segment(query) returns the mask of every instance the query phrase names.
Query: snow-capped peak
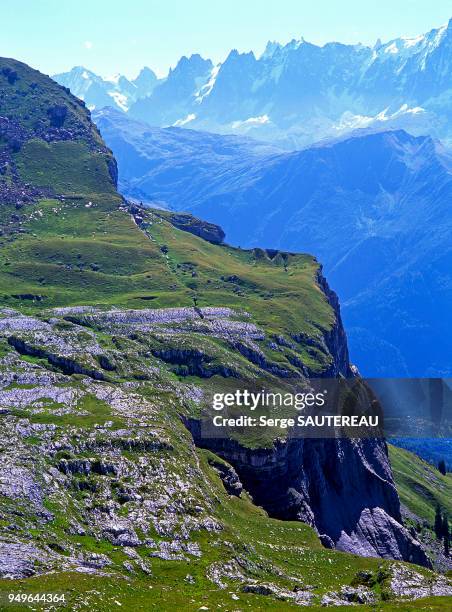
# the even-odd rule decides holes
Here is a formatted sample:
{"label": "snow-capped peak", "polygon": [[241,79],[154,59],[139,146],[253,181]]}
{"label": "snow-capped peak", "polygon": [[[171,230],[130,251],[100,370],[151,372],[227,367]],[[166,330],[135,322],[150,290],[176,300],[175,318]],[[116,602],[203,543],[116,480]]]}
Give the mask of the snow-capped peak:
{"label": "snow-capped peak", "polygon": [[405,47],[408,48],[413,47],[426,40],[424,35],[420,35],[418,36],[413,38],[405,37],[401,37],[401,41],[402,40]]}
{"label": "snow-capped peak", "polygon": [[172,124],[172,127],[181,127],[196,119],[196,115],[192,113],[183,118],[176,121]]}
{"label": "snow-capped peak", "polygon": [[69,88],[72,93],[84,101],[90,109],[110,106],[127,112],[131,104],[141,97],[150,95],[157,81],[153,72],[149,69],[145,72],[141,72],[136,82],[132,82],[124,76],[118,73],[104,78],[81,66],[77,66],[68,72],[56,75],[52,78],[62,85]]}

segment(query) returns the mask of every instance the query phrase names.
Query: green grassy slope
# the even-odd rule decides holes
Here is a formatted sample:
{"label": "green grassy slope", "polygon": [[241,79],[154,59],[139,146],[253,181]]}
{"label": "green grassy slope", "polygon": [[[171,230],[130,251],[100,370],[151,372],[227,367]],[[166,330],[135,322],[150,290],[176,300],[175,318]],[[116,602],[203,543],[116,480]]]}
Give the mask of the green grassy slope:
{"label": "green grassy slope", "polygon": [[[89,198],[69,198],[63,202],[51,199],[42,200],[27,207],[21,227],[24,232],[2,240],[0,255],[3,259],[0,273],[3,277],[1,301],[10,305],[15,302],[8,293],[8,286],[13,284],[22,291],[37,292],[44,296],[43,300],[23,304],[33,309],[59,305],[82,304],[120,304],[124,306],[143,307],[149,305],[141,298],[154,298],[153,306],[193,306],[195,297],[199,305],[222,305],[238,306],[255,311],[262,320],[277,323],[284,320],[287,328],[313,332],[316,326],[328,329],[334,319],[331,309],[314,280],[319,266],[312,257],[305,255],[290,255],[286,264],[259,257],[252,251],[243,251],[226,246],[214,245],[176,228],[149,212],[148,217],[156,221],[148,230],[149,238],[135,226],[130,216],[118,208],[116,196],[107,200],[97,194],[90,194]],[[92,290],[87,293],[84,283]]]}
{"label": "green grassy slope", "polygon": [[[305,255],[291,255],[283,262],[260,258],[258,254],[213,244],[175,228],[171,224],[148,212],[148,218],[154,219],[146,234],[137,228],[128,214],[118,208],[117,196],[107,197],[90,194],[89,198],[63,200],[43,199],[28,206],[21,225],[22,233],[0,237],[0,305],[32,312],[55,306],[88,304],[122,306],[131,308],[189,306],[226,306],[247,311],[251,316],[250,321],[259,325],[269,334],[301,333],[317,338],[334,323],[334,313],[316,282],[318,264],[312,257]],[[303,362],[314,371],[326,367],[330,358],[319,345],[302,348]],[[275,351],[274,358],[281,359],[281,354]]]}
{"label": "green grassy slope", "polygon": [[433,525],[436,505],[439,505],[448,515],[452,517],[452,474],[442,475],[437,469],[414,454],[403,449],[389,445],[389,454],[395,480],[401,501],[408,509],[421,518]]}
{"label": "green grassy slope", "polygon": [[19,118],[21,127],[31,132],[39,133],[41,128],[51,121],[50,108],[63,105],[67,106],[64,127],[75,139],[81,138],[91,147],[106,150],[105,145],[96,128],[90,119],[90,114],[82,102],[70,94],[69,90],[60,86],[46,75],[19,61],[9,58],[0,58],[0,86],[1,116],[12,119]]}
{"label": "green grassy slope", "polygon": [[[0,60],[0,98],[8,121],[0,139],[0,207],[0,305],[32,312],[56,306],[90,304],[105,306],[112,305],[136,308],[155,307],[221,305],[245,310],[251,314],[251,319],[269,334],[301,333],[317,338],[334,323],[334,313],[316,282],[319,267],[315,259],[307,255],[269,255],[262,250],[246,251],[211,243],[174,227],[162,214],[146,213],[142,230],[137,226],[116,191],[111,174],[112,158],[89,119],[89,114],[82,104],[46,77],[13,60]],[[331,359],[321,345],[303,348],[302,361],[313,371],[322,371]],[[53,127],[49,109],[62,106],[67,109],[63,126]],[[279,351],[269,356],[290,366]],[[23,202],[20,194],[24,188],[27,194]]]}
{"label": "green grassy slope", "polygon": [[70,141],[63,141],[50,143],[37,139],[32,139],[23,145],[15,157],[20,179],[26,183],[30,183],[38,187],[48,187],[61,194],[77,194],[102,193],[116,195],[110,176],[105,170],[105,154],[93,151],[84,142]]}

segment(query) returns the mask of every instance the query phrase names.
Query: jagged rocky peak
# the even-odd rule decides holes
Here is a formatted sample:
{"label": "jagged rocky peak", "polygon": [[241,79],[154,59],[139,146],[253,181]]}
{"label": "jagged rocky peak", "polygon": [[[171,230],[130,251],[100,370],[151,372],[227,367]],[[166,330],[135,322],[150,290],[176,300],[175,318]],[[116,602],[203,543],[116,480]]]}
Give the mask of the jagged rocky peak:
{"label": "jagged rocky peak", "polygon": [[271,58],[275,51],[281,48],[282,46],[279,42],[275,41],[268,41],[266,45],[265,49],[261,57],[264,58]]}
{"label": "jagged rocky peak", "polygon": [[130,79],[120,74],[105,78],[82,66],[77,66],[66,72],[53,75],[53,79],[62,85],[68,87],[75,96],[85,101],[90,110],[98,109],[110,106],[123,112],[128,110],[131,104],[140,99],[150,95],[158,82],[156,74],[149,67],[144,67],[135,79]]}
{"label": "jagged rocky peak", "polygon": [[210,59],[204,59],[200,54],[196,53],[188,57],[184,55],[181,58],[174,69],[170,69],[170,73],[178,71],[183,72],[185,71],[190,72],[192,71],[197,72],[200,70],[207,70],[212,69],[213,65]]}
{"label": "jagged rocky peak", "polygon": [[158,79],[154,71],[145,65],[140,71],[137,77],[133,81],[136,87],[143,90],[148,89],[148,96],[151,92],[153,87],[156,83]]}

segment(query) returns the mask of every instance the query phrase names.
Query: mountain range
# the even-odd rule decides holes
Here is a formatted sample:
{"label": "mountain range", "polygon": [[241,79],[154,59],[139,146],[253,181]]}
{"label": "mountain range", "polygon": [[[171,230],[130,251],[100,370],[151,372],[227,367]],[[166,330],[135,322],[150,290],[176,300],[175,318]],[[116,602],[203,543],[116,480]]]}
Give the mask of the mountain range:
{"label": "mountain range", "polygon": [[133,103],[144,97],[151,95],[158,82],[157,76],[150,68],[144,67],[136,78],[132,80],[118,74],[108,78],[102,78],[91,71],[81,66],[73,67],[69,72],[54,75],[54,79],[60,84],[68,88],[75,96],[84,101],[90,110],[107,106],[112,106],[123,111],[127,111]]}
{"label": "mountain range", "polygon": [[153,128],[112,110],[104,109],[93,116],[119,164],[119,187],[126,196],[165,208],[188,211],[223,227],[229,243],[249,248],[264,245],[272,248],[313,253],[319,258],[332,285],[339,294],[353,359],[362,373],[368,376],[450,376],[451,317],[452,223],[450,209],[452,198],[451,159],[446,150],[428,136],[413,136],[402,130],[379,132],[358,131],[351,136],[290,153],[248,138],[218,135],[179,128]]}
{"label": "mountain range", "polygon": [[[273,141],[288,149],[296,149],[326,138],[335,138],[362,127],[407,129],[415,134],[428,133],[450,144],[452,137],[451,126],[452,100],[452,21],[415,38],[402,37],[383,43],[379,41],[373,46],[343,44],[334,42],[318,46],[300,39],[284,45],[270,41],[261,57],[232,50],[222,63],[215,65],[197,54],[182,58],[165,78],[151,83],[152,90],[138,96],[130,94],[130,82],[122,76],[115,92],[115,104],[134,118],[145,121],[154,126],[181,126],[221,133],[246,134],[260,139]],[[76,68],[70,72],[53,77],[60,83],[69,87],[75,95],[82,95],[89,106],[99,108],[111,103],[112,92],[99,96],[99,90],[112,90],[111,86],[82,68]],[[86,86],[86,80],[93,81],[92,92]]]}

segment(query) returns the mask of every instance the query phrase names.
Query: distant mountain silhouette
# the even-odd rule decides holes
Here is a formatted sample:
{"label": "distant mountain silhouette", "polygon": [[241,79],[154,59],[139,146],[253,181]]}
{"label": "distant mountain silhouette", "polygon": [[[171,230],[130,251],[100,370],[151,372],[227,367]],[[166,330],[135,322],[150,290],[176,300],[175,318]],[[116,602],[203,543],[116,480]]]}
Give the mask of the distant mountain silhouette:
{"label": "distant mountain silhouette", "polygon": [[[302,39],[292,41],[285,45],[269,41],[264,53],[257,58],[252,52],[244,53],[232,50],[223,62],[214,66],[211,61],[196,54],[189,57],[183,56],[165,78],[158,81],[154,77],[149,88],[140,88],[139,95],[130,95],[130,82],[122,76],[123,83],[117,78],[113,93],[111,83],[106,85],[107,95],[115,98],[113,103],[100,96],[97,77],[88,71],[78,68],[54,78],[78,96],[82,95],[88,106],[98,108],[110,105],[129,111],[131,116],[155,126],[182,126],[221,133],[246,134],[260,139],[272,141],[285,148],[294,150],[326,138],[341,136],[359,128],[405,129],[417,135],[427,133],[452,145],[452,20],[446,25],[414,38],[401,37],[383,44],[379,41],[372,47],[361,45],[349,45],[333,42],[318,47]],[[86,74],[94,82],[88,89]],[[138,85],[140,77],[131,84]]]}

